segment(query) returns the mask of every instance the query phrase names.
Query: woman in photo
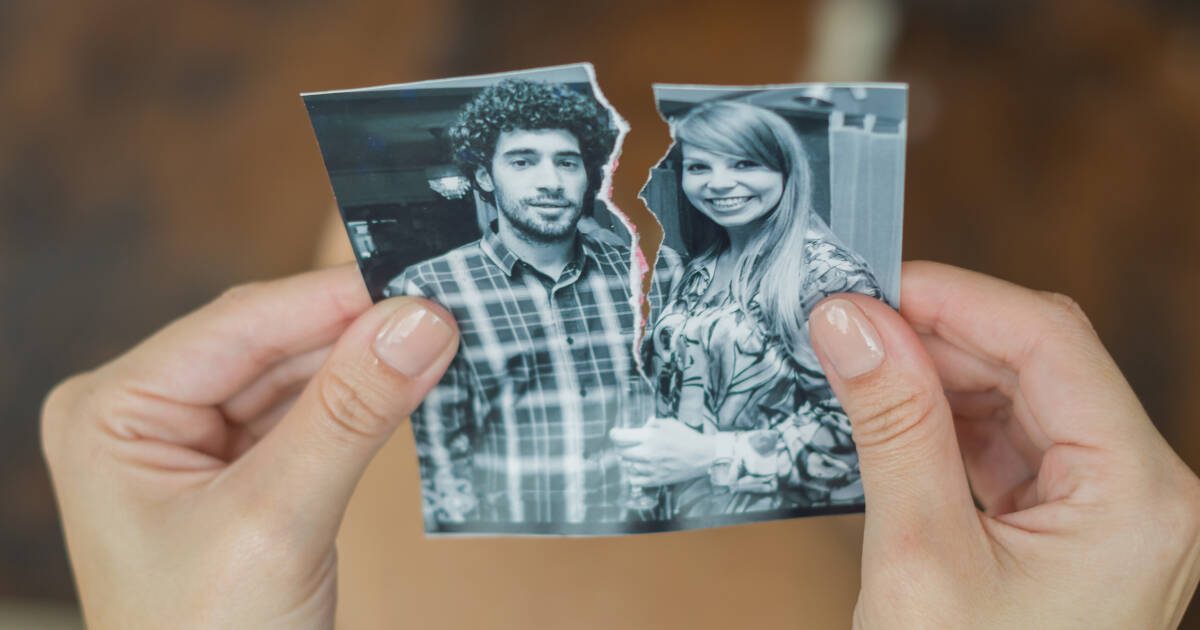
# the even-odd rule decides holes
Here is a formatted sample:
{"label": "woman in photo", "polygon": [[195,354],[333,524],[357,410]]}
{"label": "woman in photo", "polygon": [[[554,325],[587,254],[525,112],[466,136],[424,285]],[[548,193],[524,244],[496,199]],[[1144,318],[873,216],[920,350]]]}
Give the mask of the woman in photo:
{"label": "woman in photo", "polygon": [[880,289],[863,259],[845,248],[812,209],[808,157],[789,122],[771,111],[742,102],[717,101],[700,104],[674,124],[675,145],[670,158],[680,172],[681,210],[693,227],[687,247],[693,256],[662,315],[649,331],[643,348],[647,372],[656,381],[658,417],[638,433],[614,432],[634,485],[664,488],[659,517],[669,518],[862,503],[862,489],[849,421],[834,396],[809,342],[807,316],[820,299],[839,292],[857,292],[880,298]]}

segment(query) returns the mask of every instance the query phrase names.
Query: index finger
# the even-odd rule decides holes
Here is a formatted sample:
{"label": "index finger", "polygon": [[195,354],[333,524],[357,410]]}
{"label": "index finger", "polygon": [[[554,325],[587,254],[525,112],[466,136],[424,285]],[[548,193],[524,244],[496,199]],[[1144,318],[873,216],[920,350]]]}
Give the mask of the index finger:
{"label": "index finger", "polygon": [[624,449],[641,444],[647,437],[645,428],[614,428],[609,430],[609,437],[616,447],[620,449]]}
{"label": "index finger", "polygon": [[1038,426],[1032,427],[1051,441],[1097,447],[1118,446],[1132,433],[1153,427],[1137,399],[1080,308],[1064,296],[1035,291],[982,274],[935,263],[910,261],[903,266],[900,313],[917,332],[934,335],[973,356],[1011,369],[1016,380],[998,379],[994,386],[1002,389],[1016,382],[1016,391],[1007,392]]}
{"label": "index finger", "polygon": [[338,338],[350,323],[371,306],[370,298],[355,265],[351,264],[296,275],[282,279],[235,287],[214,301],[168,325],[112,363],[126,385],[148,395],[189,405],[205,406],[219,404],[248,385],[267,368],[281,360],[328,345]]}

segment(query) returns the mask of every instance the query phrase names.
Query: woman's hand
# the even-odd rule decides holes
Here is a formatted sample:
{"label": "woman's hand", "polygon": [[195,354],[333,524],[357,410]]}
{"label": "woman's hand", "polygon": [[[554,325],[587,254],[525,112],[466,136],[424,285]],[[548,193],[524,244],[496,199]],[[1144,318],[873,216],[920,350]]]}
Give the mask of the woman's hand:
{"label": "woman's hand", "polygon": [[[1175,628],[1200,578],[1200,481],[1163,441],[1079,308],[1066,298],[1032,291],[978,274],[930,263],[905,264],[900,313],[861,295],[839,295],[818,305],[809,321],[812,338],[830,381],[851,420],[867,498],[862,585],[854,619],[856,628],[1035,628],[1138,629]],[[986,511],[976,510],[972,490]]]}
{"label": "woman's hand", "polygon": [[702,434],[673,418],[652,418],[644,427],[633,429],[614,428],[610,432],[610,437],[620,451],[620,455],[630,474],[629,480],[634,486],[655,487],[677,483],[706,475],[716,456],[716,440],[714,435]]}
{"label": "woman's hand", "polygon": [[236,289],[171,325],[111,363],[62,383],[50,395],[43,411],[43,443],[57,493],[78,588],[89,628],[332,628],[337,566],[333,540],[350,496],[368,461],[438,380],[457,348],[457,330],[448,314],[429,302],[406,298],[390,299],[372,307],[356,268],[352,265]]}

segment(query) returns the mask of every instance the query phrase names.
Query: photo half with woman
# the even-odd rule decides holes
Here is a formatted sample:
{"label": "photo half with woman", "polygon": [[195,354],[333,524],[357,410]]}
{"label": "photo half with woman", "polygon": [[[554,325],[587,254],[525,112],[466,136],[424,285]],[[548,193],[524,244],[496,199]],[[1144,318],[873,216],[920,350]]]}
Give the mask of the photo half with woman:
{"label": "photo half with woman", "polygon": [[820,300],[835,293],[858,292],[898,305],[905,131],[906,87],[895,85],[825,85],[749,88],[658,85],[654,89],[659,111],[671,126],[673,145],[652,174],[641,195],[664,228],[664,247],[683,256],[684,270],[660,315],[648,324],[640,347],[654,414],[637,428],[616,427],[612,433],[631,484],[654,499],[643,501],[642,517],[685,528],[862,510],[863,494],[850,424],[825,377],[808,338],[807,316]]}

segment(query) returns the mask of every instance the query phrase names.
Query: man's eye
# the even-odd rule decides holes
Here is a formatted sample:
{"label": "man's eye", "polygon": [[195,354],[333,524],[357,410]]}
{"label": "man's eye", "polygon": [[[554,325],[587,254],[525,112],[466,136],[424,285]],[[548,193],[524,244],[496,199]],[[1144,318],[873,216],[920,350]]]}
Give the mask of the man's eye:
{"label": "man's eye", "polygon": [[510,165],[517,168],[522,168],[526,167],[530,165],[530,161],[526,159],[521,158],[517,158],[510,161]]}
{"label": "man's eye", "polygon": [[567,159],[559,160],[559,166],[563,168],[572,169],[580,168],[581,164],[578,160]]}

